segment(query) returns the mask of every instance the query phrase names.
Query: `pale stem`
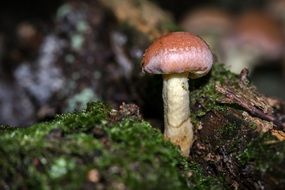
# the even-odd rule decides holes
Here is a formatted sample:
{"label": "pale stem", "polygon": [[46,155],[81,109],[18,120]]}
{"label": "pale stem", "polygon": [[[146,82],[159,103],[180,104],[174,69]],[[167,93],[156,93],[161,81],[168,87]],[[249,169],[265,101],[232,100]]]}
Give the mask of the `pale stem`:
{"label": "pale stem", "polygon": [[193,128],[190,117],[189,98],[188,77],[188,73],[183,73],[181,74],[169,74],[163,76],[163,90],[164,112],[164,119],[165,127],[164,134],[165,138],[170,140],[173,143],[179,146],[181,150],[182,155],[189,156],[190,148],[193,142]]}
{"label": "pale stem", "polygon": [[243,68],[246,68],[250,71],[248,72],[252,72],[253,69],[255,65],[254,65],[257,59],[257,56],[255,52],[252,52],[248,51],[248,52],[236,50],[234,48],[228,50],[225,60],[225,64],[228,66],[229,70],[236,74],[240,74],[240,73]]}

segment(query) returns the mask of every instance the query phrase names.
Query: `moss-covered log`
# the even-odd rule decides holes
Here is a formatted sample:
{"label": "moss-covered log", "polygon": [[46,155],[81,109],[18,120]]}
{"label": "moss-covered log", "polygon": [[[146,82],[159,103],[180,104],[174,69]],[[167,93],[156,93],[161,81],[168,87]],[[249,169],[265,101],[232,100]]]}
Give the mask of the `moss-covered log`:
{"label": "moss-covered log", "polygon": [[188,163],[186,159],[180,156],[178,149],[168,142],[164,141],[160,132],[141,119],[138,109],[135,105],[122,105],[118,111],[107,107],[101,103],[91,103],[85,111],[79,113],[67,114],[59,116],[52,122],[39,124],[26,128],[11,128],[2,126],[0,132],[0,171],[0,189],[95,189],[185,189],[190,186],[200,186],[213,184],[219,186],[219,182],[215,179],[205,175],[199,165]]}
{"label": "moss-covered log", "polygon": [[196,120],[197,134],[197,139],[192,149],[191,160],[199,164],[207,173],[220,179],[229,187],[237,189],[285,189],[285,172],[281,169],[285,167],[284,116],[284,102],[266,97],[258,93],[254,86],[250,85],[247,76],[247,71],[244,69],[239,77],[228,72],[221,67],[217,65],[209,76],[193,84],[196,84],[191,97],[192,118]]}
{"label": "moss-covered log", "polygon": [[[125,104],[118,110],[111,109],[100,103],[91,103],[85,111],[61,115],[52,121],[38,124],[25,128],[11,128],[7,126],[0,126],[0,189],[162,189],[285,189],[284,159],[285,149],[284,120],[285,106],[281,101],[265,97],[257,92],[255,88],[249,84],[245,70],[240,77],[231,74],[220,65],[216,65],[211,73],[207,76],[197,80],[190,80],[191,85],[190,105],[191,113],[196,129],[196,140],[191,151],[189,158],[184,158],[179,155],[178,149],[164,140],[159,130],[155,129],[140,116],[138,108],[134,105]],[[76,25],[75,35],[65,28],[58,28],[58,37],[65,36],[70,47],[56,60],[71,70],[66,70],[68,84],[73,83],[72,77],[76,76],[72,71],[83,70],[85,75],[79,76],[82,86],[88,86],[89,81],[99,87],[105,100],[114,99],[114,94],[120,90],[125,92],[121,97],[129,92],[127,100],[135,100],[154,112],[162,110],[154,99],[160,99],[160,81],[153,82],[153,77],[137,76],[139,69],[138,64],[129,72],[129,63],[138,63],[140,58],[131,53],[139,50],[155,37],[165,32],[172,30],[175,26],[169,17],[158,11],[150,1],[120,1],[125,6],[120,6],[124,10],[118,10],[117,1],[86,1],[75,1],[81,6],[72,6],[68,4],[59,11],[58,20],[60,26],[70,26],[64,22],[67,15],[77,13],[78,9],[91,14],[82,14],[91,16],[83,22],[70,23]],[[111,41],[103,50],[112,48],[112,58],[98,59],[102,46],[93,47],[94,41],[98,42],[102,39],[100,44]],[[87,68],[80,64],[73,64],[75,59],[79,63],[85,63],[87,59],[83,55],[87,55],[95,59],[96,65],[90,64]],[[111,71],[118,69],[121,73],[103,82],[97,72],[102,73],[106,76],[113,76]],[[149,10],[154,10],[151,19],[141,12],[144,6],[150,6]],[[126,37],[130,40],[121,44],[110,37],[116,35]],[[97,24],[94,14],[105,15]],[[112,16],[105,14],[106,10],[101,8],[103,4],[106,9],[111,10]],[[108,62],[112,63],[109,70],[102,70]],[[78,49],[78,42],[84,37],[84,44]],[[119,63],[122,57],[130,62]],[[80,30],[85,27],[87,22],[89,30]],[[103,31],[98,30],[102,25],[106,26]],[[75,88],[71,91],[77,94],[79,89]],[[66,95],[71,92],[66,86]],[[155,18],[159,18],[156,22],[150,23]],[[126,88],[127,83],[130,87]]]}
{"label": "moss-covered log", "polygon": [[[4,189],[55,189],[59,188],[78,189],[147,189],[227,189],[235,188],[240,189],[282,189],[285,185],[285,173],[283,169],[284,165],[285,143],[282,138],[283,134],[281,115],[282,111],[280,102],[275,101],[273,107],[266,104],[268,112],[263,111],[262,107],[258,107],[261,113],[276,119],[272,121],[266,121],[267,117],[260,118],[233,101],[225,103],[226,96],[233,97],[222,93],[220,87],[227,91],[234,90],[238,93],[248,94],[249,99],[242,96],[237,96],[245,101],[252,100],[252,106],[268,100],[256,92],[249,84],[227,71],[221,65],[216,65],[210,75],[199,80],[192,81],[191,109],[196,128],[196,139],[189,158],[183,158],[179,153],[178,149],[164,140],[160,132],[142,119],[137,106],[130,104],[124,104],[117,110],[111,109],[100,103],[92,103],[82,112],[60,115],[53,121],[34,125],[28,128],[13,128],[2,126],[0,132],[0,171],[0,186]],[[257,94],[259,101],[253,101]]]}

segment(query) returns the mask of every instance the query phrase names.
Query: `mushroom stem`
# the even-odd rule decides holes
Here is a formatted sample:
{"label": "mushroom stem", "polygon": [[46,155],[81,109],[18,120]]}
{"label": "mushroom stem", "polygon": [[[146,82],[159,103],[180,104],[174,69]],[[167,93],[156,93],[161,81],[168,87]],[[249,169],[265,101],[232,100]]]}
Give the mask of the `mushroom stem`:
{"label": "mushroom stem", "polygon": [[163,93],[164,111],[164,115],[165,129],[164,134],[165,138],[169,140],[180,147],[182,155],[189,156],[190,148],[193,142],[193,127],[191,123],[190,115],[189,100],[188,77],[189,73],[182,73],[180,74],[167,74],[163,75]]}
{"label": "mushroom stem", "polygon": [[228,50],[228,52],[225,59],[225,63],[233,73],[239,74],[240,73],[242,69],[246,67],[251,73],[257,60],[258,55],[256,55],[256,52],[249,51],[249,49],[246,53],[246,51],[235,50],[231,49],[233,50]]}

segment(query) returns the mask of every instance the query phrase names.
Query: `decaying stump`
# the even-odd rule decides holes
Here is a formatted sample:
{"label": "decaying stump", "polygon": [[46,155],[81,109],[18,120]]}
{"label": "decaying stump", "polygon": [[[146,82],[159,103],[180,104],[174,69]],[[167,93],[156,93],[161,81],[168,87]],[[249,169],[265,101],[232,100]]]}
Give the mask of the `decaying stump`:
{"label": "decaying stump", "polygon": [[[257,91],[254,86],[250,85],[247,76],[247,71],[244,69],[239,77],[220,71],[216,68],[212,73],[212,75],[206,83],[194,90],[195,95],[192,99],[191,107],[195,115],[197,130],[197,139],[193,147],[191,158],[202,165],[207,173],[223,179],[226,184],[235,189],[283,189],[285,186],[285,173],[283,169],[285,165],[285,146],[284,139],[285,135],[284,130],[285,123],[284,116],[284,102],[264,96]],[[219,74],[221,78],[217,81],[213,81]],[[202,91],[196,89],[203,89]]]}

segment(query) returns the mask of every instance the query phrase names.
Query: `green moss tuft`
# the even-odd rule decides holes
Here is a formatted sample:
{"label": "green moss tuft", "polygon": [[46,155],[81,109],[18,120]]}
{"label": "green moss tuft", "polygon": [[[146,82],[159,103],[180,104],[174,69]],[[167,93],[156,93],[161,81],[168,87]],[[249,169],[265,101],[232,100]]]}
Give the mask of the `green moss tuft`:
{"label": "green moss tuft", "polygon": [[[162,134],[157,130],[153,128],[146,122],[127,118],[122,121],[109,121],[109,114],[110,109],[102,103],[98,102],[89,104],[86,110],[78,113],[63,114],[59,116],[53,121],[34,125],[28,128],[16,128],[2,127],[0,135],[0,151],[1,155],[6,155],[0,157],[0,188],[8,187],[14,189],[22,188],[29,189],[86,189],[99,186],[109,189],[116,189],[120,187],[128,187],[128,189],[188,189],[190,184],[195,189],[200,189],[201,184],[203,187],[212,186],[212,181],[202,173],[196,174],[199,167],[192,168],[184,157],[181,156],[177,148],[169,142],[165,141]],[[90,181],[88,175],[91,170],[99,171],[98,181]],[[193,173],[191,177],[187,174],[191,171]],[[213,179],[213,183],[218,182]]]}
{"label": "green moss tuft", "polygon": [[190,189],[202,190],[207,189],[211,190],[228,189],[227,186],[222,178],[218,177],[220,178],[205,175],[204,171],[200,165],[194,162],[190,162],[190,164],[189,164],[191,179],[190,177],[189,183]]}
{"label": "green moss tuft", "polygon": [[278,173],[279,176],[283,176],[284,179],[285,175],[285,171],[278,171],[281,170],[275,167],[278,166],[285,165],[284,161],[285,157],[285,146],[284,142],[280,141],[273,136],[269,133],[264,133],[266,134],[261,135],[258,137],[253,139],[247,146],[244,151],[239,155],[238,156],[238,160],[242,163],[240,164],[245,164],[249,163],[254,164],[254,168],[259,172],[262,174],[274,172],[274,173]]}
{"label": "green moss tuft", "polygon": [[221,94],[216,91],[215,86],[217,83],[224,84],[225,82],[229,82],[232,81],[233,85],[237,85],[233,83],[237,81],[237,76],[233,74],[229,71],[224,68],[224,65],[220,64],[214,64],[211,73],[208,75],[199,79],[191,80],[190,83],[190,98],[191,116],[194,123],[198,121],[200,117],[204,116],[207,112],[216,110],[223,111],[227,111],[225,106],[220,105],[217,101],[220,97],[221,99]]}

